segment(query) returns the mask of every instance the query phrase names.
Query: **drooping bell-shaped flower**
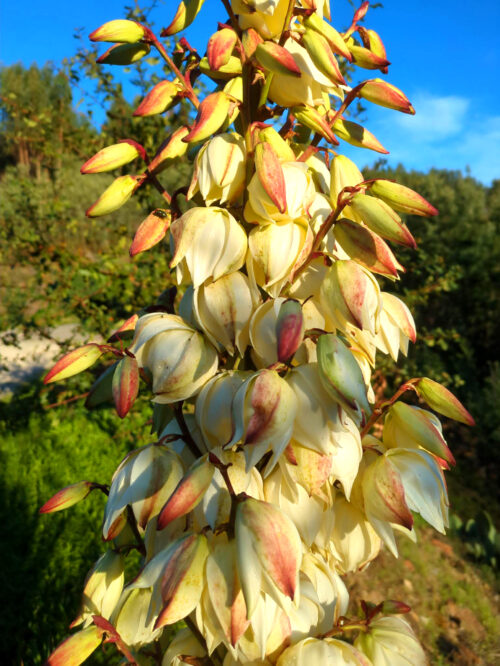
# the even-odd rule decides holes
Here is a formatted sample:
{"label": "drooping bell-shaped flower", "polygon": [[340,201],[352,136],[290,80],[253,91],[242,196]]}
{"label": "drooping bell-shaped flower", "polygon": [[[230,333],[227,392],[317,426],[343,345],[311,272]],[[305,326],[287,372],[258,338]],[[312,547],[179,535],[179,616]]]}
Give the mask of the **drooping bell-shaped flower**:
{"label": "drooping bell-shaped flower", "polygon": [[109,619],[121,595],[124,582],[124,556],[112,550],[108,550],[98,560],[88,574],[83,591],[82,606],[80,612],[69,627],[74,627],[81,624],[85,627],[91,624],[93,614]]}
{"label": "drooping bell-shaped flower", "polygon": [[434,455],[445,469],[456,462],[443,436],[441,423],[433,413],[415,406],[409,405],[398,400],[388,411],[384,422],[383,441],[386,446],[392,448],[407,448],[427,451]]}
{"label": "drooping bell-shaped flower", "polygon": [[208,207],[217,201],[221,204],[234,202],[242,192],[245,180],[245,167],[246,153],[244,137],[235,133],[224,133],[216,136],[208,141],[199,152],[196,159],[195,168],[188,194],[189,199],[199,191]]}
{"label": "drooping bell-shaped flower", "polygon": [[406,666],[410,664],[414,666],[425,666],[428,662],[427,658],[410,625],[403,618],[392,616],[378,617],[371,622],[366,632],[360,632],[354,642],[354,646],[368,657],[374,665]]}
{"label": "drooping bell-shaped flower", "polygon": [[299,570],[302,559],[302,546],[299,534],[292,521],[274,505],[250,498],[239,502],[236,510],[235,533],[237,548],[237,569],[247,609],[247,616],[250,620],[256,607],[261,590],[265,590],[274,598],[278,600],[282,597],[294,600],[299,593]]}
{"label": "drooping bell-shaped flower", "polygon": [[171,268],[177,267],[177,278],[179,283],[191,280],[195,289],[209,279],[216,280],[226,274],[238,270],[243,265],[247,249],[247,237],[243,228],[229,212],[223,208],[211,207],[207,208],[197,207],[189,210],[171,224],[171,235],[173,243],[173,258],[171,264]]}
{"label": "drooping bell-shaped flower", "polygon": [[310,666],[313,664],[331,664],[337,666],[372,666],[371,661],[360,651],[348,643],[340,640],[331,638],[323,639],[319,639],[310,637],[305,639],[294,645],[288,648],[280,655],[276,666]]}
{"label": "drooping bell-shaped flower", "polygon": [[126,522],[125,512],[128,505],[131,509],[138,524],[143,530],[149,521],[157,515],[183,475],[183,466],[180,457],[164,445],[150,444],[128,454],[116,471],[113,477],[105,510],[103,528],[103,536],[106,541],[115,538],[123,528]]}
{"label": "drooping bell-shaped flower", "polygon": [[219,447],[224,445],[231,440],[234,430],[232,411],[232,404],[234,396],[244,381],[250,376],[251,372],[231,371],[220,373],[207,382],[196,398],[195,417],[204,440],[209,448]]}
{"label": "drooping bell-shaped flower", "polygon": [[272,222],[281,223],[294,221],[305,223],[308,217],[308,209],[315,195],[315,190],[313,181],[307,165],[303,162],[292,161],[294,162],[282,162],[281,167],[284,178],[286,208],[281,209],[266,190],[262,183],[259,173],[254,174],[248,186],[248,201],[244,210],[245,219],[249,222],[265,225]]}
{"label": "drooping bell-shaped flower", "polygon": [[242,357],[248,344],[248,329],[249,321],[255,306],[256,294],[251,287],[248,277],[238,270],[223,276],[214,282],[201,285],[192,292],[192,306],[195,320],[211,342],[217,348],[225,348],[229,354],[233,355],[237,350]]}
{"label": "drooping bell-shaped flower", "polygon": [[152,386],[156,402],[171,403],[196,395],[202,387],[217,371],[218,357],[215,349],[202,334],[191,327],[180,316],[161,313],[153,313],[142,316],[137,322],[134,339],[131,348],[140,366],[152,374]]}
{"label": "drooping bell-shaped flower", "polygon": [[234,431],[231,441],[225,446],[230,447],[241,442],[244,446],[244,451],[247,462],[247,470],[256,464],[268,451],[272,451],[272,455],[266,467],[266,474],[270,473],[276,464],[280,456],[291,439],[294,421],[298,405],[296,396],[286,381],[276,371],[264,369],[249,377],[238,390],[233,400],[232,412],[233,410]]}
{"label": "drooping bell-shaped flower", "polygon": [[[247,268],[249,277],[252,282],[261,287],[274,298],[278,297],[281,290],[297,268],[304,262],[310,251],[313,240],[313,234],[309,225],[292,222],[280,224],[268,224],[264,226],[259,226],[250,232],[248,240]],[[281,248],[279,252],[275,251],[277,247]]]}
{"label": "drooping bell-shaped flower", "polygon": [[380,552],[381,540],[367,519],[364,513],[353,503],[348,502],[340,493],[336,498],[332,508],[333,516],[333,528],[330,534],[329,548],[333,555],[338,570],[341,574],[363,570]]}
{"label": "drooping bell-shaped flower", "polygon": [[306,447],[327,455],[331,458],[331,475],[342,483],[347,497],[357,474],[362,454],[361,442],[358,428],[355,424],[332,398],[322,386],[317,364],[311,363],[292,370],[287,377],[287,381],[295,393],[300,408],[297,410],[293,430],[293,438]]}

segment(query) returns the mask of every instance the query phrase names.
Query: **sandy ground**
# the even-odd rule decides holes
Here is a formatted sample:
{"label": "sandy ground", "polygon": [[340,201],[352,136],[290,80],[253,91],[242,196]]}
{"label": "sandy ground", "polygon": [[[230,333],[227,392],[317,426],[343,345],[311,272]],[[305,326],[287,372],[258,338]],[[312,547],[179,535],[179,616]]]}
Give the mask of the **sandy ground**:
{"label": "sandy ground", "polygon": [[6,331],[1,334],[0,343],[0,396],[4,396],[13,392],[22,385],[39,377],[54,363],[61,354],[62,345],[69,342],[78,345],[86,341],[79,332],[76,324],[64,324],[51,330],[50,338],[36,334],[26,337],[16,331]]}

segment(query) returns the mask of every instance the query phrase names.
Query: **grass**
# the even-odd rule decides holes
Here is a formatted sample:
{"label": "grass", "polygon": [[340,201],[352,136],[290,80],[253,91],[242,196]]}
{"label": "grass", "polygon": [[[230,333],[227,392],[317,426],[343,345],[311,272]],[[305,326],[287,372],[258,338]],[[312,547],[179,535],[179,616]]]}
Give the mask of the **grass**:
{"label": "grass", "polygon": [[105,501],[105,496],[95,491],[83,502],[66,511],[49,515],[38,515],[38,508],[60,488],[80,480],[91,480],[108,484],[116,467],[128,450],[146,442],[149,428],[140,426],[144,419],[139,415],[123,423],[108,410],[89,413],[80,405],[47,410],[42,407],[40,390],[32,389],[7,402],[0,403],[0,512],[3,531],[0,547],[1,564],[0,575],[4,611],[0,617],[0,664],[42,664],[51,651],[66,634],[68,625],[78,611],[83,580],[92,564],[104,550],[99,532]]}
{"label": "grass", "polygon": [[431,665],[452,664],[464,666],[499,664],[500,652],[498,641],[500,633],[500,622],[498,612],[498,588],[492,570],[488,567],[479,567],[467,559],[464,546],[458,539],[441,535],[419,523],[417,544],[401,538],[399,542],[400,556],[396,559],[386,551],[363,573],[349,576],[348,585],[352,590],[351,599],[356,606],[362,598],[376,603],[385,598],[399,599],[409,604],[413,608],[408,618],[424,646]]}

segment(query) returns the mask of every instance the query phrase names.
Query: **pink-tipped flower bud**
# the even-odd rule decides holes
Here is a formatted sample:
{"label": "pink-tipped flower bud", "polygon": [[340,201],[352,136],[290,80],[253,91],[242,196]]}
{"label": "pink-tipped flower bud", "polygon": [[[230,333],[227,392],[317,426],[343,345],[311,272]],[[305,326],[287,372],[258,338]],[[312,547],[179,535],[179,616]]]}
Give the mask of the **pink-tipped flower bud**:
{"label": "pink-tipped flower bud", "polygon": [[92,32],[89,36],[90,40],[96,42],[134,43],[138,42],[147,35],[147,29],[139,23],[134,21],[117,19],[107,22]]}

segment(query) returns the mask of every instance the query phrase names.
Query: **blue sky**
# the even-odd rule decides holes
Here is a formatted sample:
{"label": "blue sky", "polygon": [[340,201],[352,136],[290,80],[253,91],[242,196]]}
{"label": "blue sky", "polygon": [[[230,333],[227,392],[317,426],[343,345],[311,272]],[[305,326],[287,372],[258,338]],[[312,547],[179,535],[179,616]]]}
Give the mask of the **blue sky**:
{"label": "blue sky", "polygon": [[[426,170],[432,166],[453,169],[470,168],[472,175],[485,183],[500,177],[500,94],[499,90],[500,48],[496,35],[500,22],[500,2],[496,0],[433,0],[415,0],[408,2],[385,0],[383,9],[370,10],[365,25],[378,31],[386,46],[389,59],[392,63],[387,80],[404,90],[414,105],[417,115],[413,117],[370,105],[364,123],[390,152],[389,161],[396,164],[401,161],[406,167]],[[75,52],[74,28],[83,27],[89,32],[108,20],[123,16],[123,4],[132,4],[132,0],[87,0],[80,2],[27,0],[21,4],[6,2],[0,4],[0,62],[5,65],[20,61],[28,65],[34,62],[42,64],[49,60],[57,63]],[[211,33],[216,30],[216,21],[224,16],[221,0],[207,0],[188,36],[189,41],[201,51]],[[336,28],[347,27],[352,12],[347,0],[330,0]],[[159,1],[153,16],[158,27],[167,25],[177,6],[177,0]],[[374,153],[352,148],[349,152],[361,167],[374,161]]]}

